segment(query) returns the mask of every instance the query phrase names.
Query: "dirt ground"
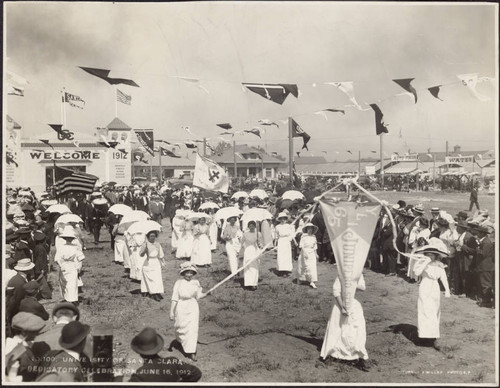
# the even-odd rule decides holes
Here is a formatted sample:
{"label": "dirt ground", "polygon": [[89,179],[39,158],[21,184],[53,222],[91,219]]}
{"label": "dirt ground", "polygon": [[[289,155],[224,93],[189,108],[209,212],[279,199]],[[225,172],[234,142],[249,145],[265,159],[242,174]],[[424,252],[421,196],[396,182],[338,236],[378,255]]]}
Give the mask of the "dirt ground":
{"label": "dirt ground", "polygon": [[[364,372],[346,364],[319,361],[319,352],[333,304],[332,285],[338,270],[334,264],[318,263],[319,279],[316,290],[275,275],[276,254],[271,251],[261,259],[259,289],[254,292],[243,290],[239,282],[229,281],[200,303],[200,327],[197,366],[203,371],[202,382],[381,383],[453,383],[473,384],[498,382],[495,365],[497,343],[496,310],[478,307],[474,300],[453,296],[441,299],[441,350],[416,346],[412,340],[416,333],[418,285],[408,283],[401,277],[388,277],[365,268],[366,291],[356,293],[365,314],[370,372]],[[171,255],[169,220],[163,219],[164,230],[159,238],[167,257],[167,267],[163,269],[165,300],[157,302],[138,294],[140,285],[129,280],[122,266],[114,264],[107,230],[101,230],[101,242],[96,248],[88,234],[81,308],[81,321],[90,325],[111,324],[114,328],[116,371],[123,370],[126,377],[141,365],[139,356],[130,349],[130,340],[146,325],[154,328],[165,338],[165,348],[160,354],[164,356],[173,355],[185,360],[180,351],[167,352],[168,345],[175,337],[172,323],[169,319],[170,298],[180,262]],[[468,194],[429,193],[374,193],[392,203],[404,198],[410,204],[422,203],[427,211],[434,205],[446,209],[453,215],[468,207]],[[220,243],[210,268],[200,268],[198,277],[205,291],[229,274],[227,260],[223,247]],[[61,299],[54,271],[49,278],[55,287],[53,300],[46,303],[48,311]],[[494,198],[481,194],[478,202],[494,215]]]}

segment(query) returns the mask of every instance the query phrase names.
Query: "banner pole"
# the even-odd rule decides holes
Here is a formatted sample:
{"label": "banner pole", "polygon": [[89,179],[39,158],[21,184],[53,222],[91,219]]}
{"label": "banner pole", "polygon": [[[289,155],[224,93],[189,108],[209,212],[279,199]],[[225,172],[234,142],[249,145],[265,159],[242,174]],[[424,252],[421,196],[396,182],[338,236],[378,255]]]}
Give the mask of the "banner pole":
{"label": "banner pole", "polygon": [[289,129],[289,135],[288,133],[289,141],[289,177],[291,186],[293,187],[294,180],[293,173],[293,148],[292,119],[293,118],[289,117],[288,125]]}
{"label": "banner pole", "polygon": [[381,183],[381,190],[384,191],[384,174],[383,155],[383,133],[382,133],[378,136],[380,136],[380,161],[381,167],[380,165]]}
{"label": "banner pole", "polygon": [[237,167],[236,154],[235,150],[236,144],[234,139],[233,141],[233,159],[234,177],[236,180],[237,176]]}

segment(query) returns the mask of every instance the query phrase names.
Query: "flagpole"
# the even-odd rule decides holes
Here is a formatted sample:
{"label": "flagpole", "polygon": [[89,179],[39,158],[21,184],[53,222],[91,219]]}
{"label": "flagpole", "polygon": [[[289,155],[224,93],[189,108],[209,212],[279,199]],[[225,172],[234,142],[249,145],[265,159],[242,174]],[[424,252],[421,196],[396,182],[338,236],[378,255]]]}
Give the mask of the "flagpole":
{"label": "flagpole", "polygon": [[161,187],[162,178],[163,180],[162,165],[162,150],[160,146],[159,153],[159,165],[160,171],[159,180],[159,184]]}
{"label": "flagpole", "polygon": [[63,125],[64,128],[64,94],[62,93],[64,93],[61,89],[61,122]]}
{"label": "flagpole", "polygon": [[292,119],[290,116],[288,121],[289,127],[289,176],[291,185],[293,186],[293,147],[292,128]]}
{"label": "flagpole", "polygon": [[66,129],[66,116],[65,99],[65,89],[63,86],[63,92],[62,90],[63,96],[63,104],[62,102],[63,108],[63,129]]}
{"label": "flagpole", "polygon": [[234,139],[233,142],[233,158],[234,176],[235,180],[237,177],[237,167],[236,154],[235,150],[236,144]]}
{"label": "flagpole", "polygon": [[380,165],[381,183],[381,190],[384,191],[384,175],[383,156],[383,134],[385,133],[382,133],[378,136],[380,136],[380,161],[381,167]]}
{"label": "flagpole", "polygon": [[117,106],[118,106],[117,102],[118,102],[117,96],[118,90],[116,86],[115,89],[115,117],[118,118],[118,111],[117,113],[118,109]]}
{"label": "flagpole", "polygon": [[358,175],[361,176],[361,155],[360,157],[361,153],[359,149],[358,152]]}
{"label": "flagpole", "polygon": [[206,139],[204,136],[203,141],[203,156],[206,157]]}

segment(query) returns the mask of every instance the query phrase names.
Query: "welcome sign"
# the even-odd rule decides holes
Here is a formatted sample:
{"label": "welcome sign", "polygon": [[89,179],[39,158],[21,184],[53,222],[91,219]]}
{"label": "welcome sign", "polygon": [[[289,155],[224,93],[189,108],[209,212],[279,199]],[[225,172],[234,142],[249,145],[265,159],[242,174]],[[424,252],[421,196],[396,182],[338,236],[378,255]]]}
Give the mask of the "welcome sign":
{"label": "welcome sign", "polygon": [[361,203],[345,201],[339,201],[332,198],[324,198],[319,201],[322,213],[328,233],[337,264],[342,288],[342,298],[345,308],[349,313],[355,294],[357,285],[366,261],[375,228],[379,215],[381,209],[381,205],[373,203]]}

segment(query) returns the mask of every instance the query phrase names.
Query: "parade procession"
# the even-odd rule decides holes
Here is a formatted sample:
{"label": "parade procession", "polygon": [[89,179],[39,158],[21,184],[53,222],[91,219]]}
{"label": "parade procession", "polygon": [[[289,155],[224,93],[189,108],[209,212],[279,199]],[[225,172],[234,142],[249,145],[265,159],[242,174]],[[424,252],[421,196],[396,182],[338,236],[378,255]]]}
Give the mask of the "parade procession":
{"label": "parade procession", "polygon": [[299,2],[75,3],[5,2],[2,198],[2,384],[19,386],[58,383],[85,385],[144,385],[154,383],[376,385],[498,384],[498,201],[496,156],[498,151],[498,4],[450,4]]}

